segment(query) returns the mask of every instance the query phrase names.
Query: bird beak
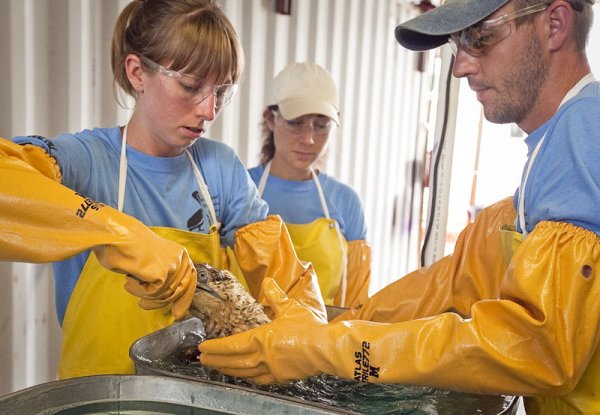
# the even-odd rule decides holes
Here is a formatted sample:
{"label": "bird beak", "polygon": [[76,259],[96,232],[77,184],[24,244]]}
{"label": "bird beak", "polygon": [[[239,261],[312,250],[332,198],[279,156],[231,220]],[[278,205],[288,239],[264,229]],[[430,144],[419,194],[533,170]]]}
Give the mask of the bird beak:
{"label": "bird beak", "polygon": [[197,283],[197,289],[202,290],[213,296],[218,299],[225,302],[226,300],[222,297],[208,285],[203,283]]}

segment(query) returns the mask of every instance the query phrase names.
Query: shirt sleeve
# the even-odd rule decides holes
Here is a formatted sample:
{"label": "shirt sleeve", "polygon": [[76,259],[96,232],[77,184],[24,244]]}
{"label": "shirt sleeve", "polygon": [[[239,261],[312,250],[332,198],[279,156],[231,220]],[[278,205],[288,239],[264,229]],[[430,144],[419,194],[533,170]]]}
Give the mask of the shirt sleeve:
{"label": "shirt sleeve", "polygon": [[347,207],[348,211],[346,215],[348,219],[344,220],[345,236],[348,241],[361,240],[366,240],[367,230],[363,208],[359,196],[352,190],[353,197],[349,197],[348,200]]}
{"label": "shirt sleeve", "polygon": [[597,159],[600,154],[600,113],[600,98],[596,96],[582,98],[569,104],[556,115],[556,121],[549,125],[544,144],[533,166],[525,190],[525,208],[527,228],[530,233],[539,222],[546,220],[570,223],[592,231],[600,236],[600,217],[592,207],[600,205],[600,164]]}
{"label": "shirt sleeve", "polygon": [[324,185],[324,192],[328,201],[331,216],[338,221],[341,230],[347,241],[360,240],[366,240],[367,232],[364,211],[361,200],[357,192],[350,186],[336,180],[327,175],[326,185]]}
{"label": "shirt sleeve", "polygon": [[97,159],[105,157],[105,153],[93,148],[94,140],[87,140],[84,135],[81,137],[76,135],[64,133],[54,137],[50,138],[39,136],[28,136],[14,137],[13,141],[18,144],[29,144],[43,148],[50,157],[54,158],[59,166],[62,177],[62,184],[74,190],[87,195],[89,189],[90,181],[96,172],[89,171],[94,165],[98,165]]}
{"label": "shirt sleeve", "polygon": [[[264,220],[268,212],[268,206],[259,196],[255,185],[242,162],[231,148],[222,143],[212,142],[213,149],[212,154],[202,171],[206,178],[209,189],[219,189],[218,193],[219,207],[215,206],[221,225],[220,234],[224,245],[233,246],[235,233],[239,228],[248,224]],[[219,171],[220,180],[217,180],[216,171]]]}

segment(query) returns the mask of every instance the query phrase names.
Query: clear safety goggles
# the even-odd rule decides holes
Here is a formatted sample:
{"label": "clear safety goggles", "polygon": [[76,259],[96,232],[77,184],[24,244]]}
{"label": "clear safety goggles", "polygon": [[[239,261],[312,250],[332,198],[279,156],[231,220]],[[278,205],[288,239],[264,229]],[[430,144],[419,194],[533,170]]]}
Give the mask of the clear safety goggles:
{"label": "clear safety goggles", "polygon": [[229,84],[215,85],[200,77],[186,74],[167,68],[143,56],[144,62],[169,79],[170,82],[162,83],[171,95],[180,100],[196,105],[201,103],[212,95],[215,100],[214,105],[216,110],[219,111],[231,101],[238,89],[238,84]]}
{"label": "clear safety goggles", "polygon": [[547,3],[541,3],[508,13],[493,19],[487,20],[450,35],[449,42],[453,54],[456,55],[460,48],[470,55],[476,57],[482,56],[487,49],[507,38],[511,33],[512,26],[507,23],[518,18],[540,12],[546,9],[550,5]]}
{"label": "clear safety goggles", "polygon": [[282,128],[287,132],[294,135],[299,135],[308,129],[312,129],[315,135],[320,135],[320,136],[329,134],[333,127],[334,121],[328,117],[323,115],[305,116],[290,120],[285,119],[277,110],[273,110],[273,112],[281,122]]}

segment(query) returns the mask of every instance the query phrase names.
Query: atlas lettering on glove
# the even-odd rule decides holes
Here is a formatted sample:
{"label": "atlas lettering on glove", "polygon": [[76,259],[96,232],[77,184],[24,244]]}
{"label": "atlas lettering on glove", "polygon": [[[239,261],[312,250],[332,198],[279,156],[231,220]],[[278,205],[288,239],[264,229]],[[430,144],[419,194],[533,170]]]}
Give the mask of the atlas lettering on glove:
{"label": "atlas lettering on glove", "polygon": [[370,349],[370,343],[366,341],[362,341],[362,351],[355,351],[355,361],[354,380],[362,382],[368,382],[371,377],[379,378],[379,367],[375,367],[371,366],[369,361]]}
{"label": "atlas lettering on glove", "polygon": [[87,197],[76,192],[76,196],[77,195],[83,198],[83,201],[80,206],[80,209],[77,210],[76,215],[81,218],[83,219],[90,208],[94,210],[98,210],[102,207],[106,205],[105,204],[98,202],[94,201],[91,199]]}

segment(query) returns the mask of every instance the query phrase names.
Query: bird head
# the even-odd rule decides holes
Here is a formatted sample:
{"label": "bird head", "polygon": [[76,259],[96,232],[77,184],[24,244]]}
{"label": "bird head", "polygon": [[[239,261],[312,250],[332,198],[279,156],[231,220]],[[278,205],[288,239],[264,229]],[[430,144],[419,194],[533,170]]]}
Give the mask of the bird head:
{"label": "bird head", "polygon": [[197,272],[197,285],[196,283],[197,292],[201,290],[214,297],[222,301],[226,301],[226,299],[221,296],[217,290],[215,290],[214,286],[225,281],[228,277],[221,270],[212,267],[207,264],[194,264]]}
{"label": "bird head", "polygon": [[207,338],[221,337],[247,330],[270,321],[264,312],[263,308],[250,294],[236,276],[228,271],[212,267],[206,264],[195,264],[197,272],[197,288],[189,312],[200,319],[204,326]]}

